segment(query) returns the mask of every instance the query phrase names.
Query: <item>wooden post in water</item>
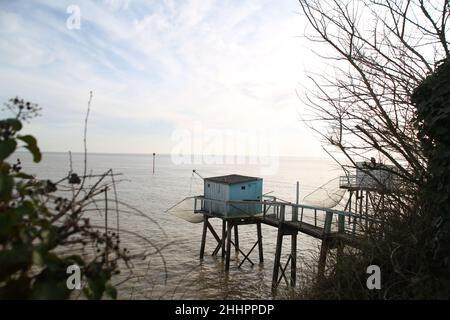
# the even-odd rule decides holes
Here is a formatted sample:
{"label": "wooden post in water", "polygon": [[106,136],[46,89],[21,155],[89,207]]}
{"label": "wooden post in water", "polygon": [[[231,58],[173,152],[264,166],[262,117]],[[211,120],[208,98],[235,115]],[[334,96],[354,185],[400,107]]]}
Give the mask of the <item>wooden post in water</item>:
{"label": "wooden post in water", "polygon": [[[297,267],[296,269],[297,255],[297,233],[295,233],[291,235],[291,279],[290,283],[291,287],[295,287],[296,285],[296,275]],[[296,203],[298,206],[299,202],[299,181],[297,181],[296,186]],[[298,221],[298,207],[295,207],[293,218],[293,221]]]}
{"label": "wooden post in water", "polygon": [[262,263],[264,262],[263,251],[262,237],[261,224],[259,221],[257,224],[257,231],[258,243],[259,257],[260,263]]}
{"label": "wooden post in water", "polygon": [[[339,241],[337,244],[337,261],[338,269],[339,269],[342,263],[342,260],[344,245],[342,241]],[[339,214],[338,217],[338,232],[341,233],[345,233],[345,216],[341,214]]]}
{"label": "wooden post in water", "polygon": [[276,289],[276,288],[278,284],[278,278],[279,273],[281,258],[282,245],[284,233],[284,223],[285,209],[285,205],[281,205],[280,210],[280,220],[278,228],[277,237],[276,248],[274,264],[273,273],[272,285],[272,289]]}
{"label": "wooden post in water", "polygon": [[221,250],[222,250],[221,253],[222,258],[226,257],[225,256],[225,248],[227,233],[226,234],[227,223],[225,219],[222,219],[222,236],[221,243],[222,241]]}
{"label": "wooden post in water", "polygon": [[321,247],[318,268],[318,280],[320,281],[324,276],[326,264],[327,252],[328,254],[329,241],[328,236],[331,230],[331,225],[332,223],[333,213],[328,211],[326,213],[324,225],[322,244]]}
{"label": "wooden post in water", "polygon": [[291,235],[291,279],[290,283],[291,287],[295,287],[296,283],[296,271],[297,271],[296,267],[297,255],[296,256],[297,250],[297,235],[296,233]]}
{"label": "wooden post in water", "polygon": [[108,254],[109,256],[108,249],[107,241],[108,233],[108,201],[107,188],[105,188],[105,226],[105,244],[106,242],[105,251],[105,259],[108,263]]}
{"label": "wooden post in water", "polygon": [[[292,211],[293,216],[292,220],[295,222],[298,221],[298,207],[293,207],[293,213]],[[296,203],[298,206],[299,202],[299,181],[297,181],[296,184]]]}
{"label": "wooden post in water", "polygon": [[229,221],[226,221],[227,226],[226,239],[226,261],[225,270],[228,271],[229,269],[230,262],[231,248],[231,231],[233,227],[233,223],[231,220],[227,220]]}
{"label": "wooden post in water", "polygon": [[200,255],[200,259],[203,259],[204,255],[205,247],[206,237],[208,221],[208,217],[205,215],[203,215],[204,220],[203,229],[202,237],[201,242]]}
{"label": "wooden post in water", "polygon": [[154,175],[155,171],[155,159],[156,153],[153,153],[153,154],[152,169],[153,167],[152,172]]}
{"label": "wooden post in water", "polygon": [[282,248],[283,236],[283,227],[281,224],[278,228],[277,239],[275,257],[273,270],[272,289],[276,288],[278,284],[278,278],[280,266],[281,252]]}
{"label": "wooden post in water", "polygon": [[238,255],[239,251],[239,239],[238,230],[238,226],[237,223],[234,227],[234,234],[235,242],[234,240],[235,251]]}

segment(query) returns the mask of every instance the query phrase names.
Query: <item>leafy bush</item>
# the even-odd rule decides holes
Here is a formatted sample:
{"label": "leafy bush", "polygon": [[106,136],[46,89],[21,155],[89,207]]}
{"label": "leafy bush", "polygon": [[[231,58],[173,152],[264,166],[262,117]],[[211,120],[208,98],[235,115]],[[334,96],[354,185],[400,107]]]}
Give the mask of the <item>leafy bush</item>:
{"label": "leafy bush", "polygon": [[[84,183],[86,176],[80,176],[72,172],[60,181],[56,183],[49,180],[38,180],[33,176],[23,172],[20,160],[12,164],[9,159],[17,149],[24,148],[30,152],[35,162],[40,162],[42,156],[35,137],[21,133],[24,122],[36,116],[41,111],[37,105],[14,97],[6,105],[7,109],[14,112],[14,117],[0,120],[0,299],[68,299],[71,293],[66,284],[68,276],[67,267],[75,264],[80,267],[85,298],[98,299],[105,295],[116,299],[117,292],[110,282],[111,276],[118,271],[118,263],[120,259],[127,261],[126,251],[119,248],[119,234],[109,231],[101,233],[99,227],[91,225],[90,219],[85,216],[85,210],[99,197],[105,194],[109,187],[103,180],[108,173],[100,177],[97,182],[88,188]],[[63,197],[64,191],[70,190],[70,197]]]}

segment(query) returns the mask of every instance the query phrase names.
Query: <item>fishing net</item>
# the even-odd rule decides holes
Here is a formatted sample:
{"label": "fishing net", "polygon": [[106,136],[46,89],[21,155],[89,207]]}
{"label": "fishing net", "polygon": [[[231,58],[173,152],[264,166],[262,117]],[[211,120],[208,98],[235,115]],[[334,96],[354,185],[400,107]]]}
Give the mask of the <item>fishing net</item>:
{"label": "fishing net", "polygon": [[302,203],[312,206],[324,208],[334,208],[340,203],[343,198],[345,194],[346,190],[339,188],[339,176],[327,182],[316,189],[304,197]]}
{"label": "fishing net", "polygon": [[194,213],[194,197],[187,197],[182,200],[173,206],[166,210],[166,212],[171,214],[186,221],[193,223],[199,223],[203,221],[203,215],[201,214]]}

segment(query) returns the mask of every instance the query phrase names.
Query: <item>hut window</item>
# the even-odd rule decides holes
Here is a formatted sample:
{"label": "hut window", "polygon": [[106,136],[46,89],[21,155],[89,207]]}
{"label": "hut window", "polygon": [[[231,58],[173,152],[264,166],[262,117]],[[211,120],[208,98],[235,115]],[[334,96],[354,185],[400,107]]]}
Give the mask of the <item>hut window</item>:
{"label": "hut window", "polygon": [[207,185],[208,189],[210,186],[209,182]]}
{"label": "hut window", "polygon": [[241,190],[245,190],[247,188],[245,186],[241,186]]}

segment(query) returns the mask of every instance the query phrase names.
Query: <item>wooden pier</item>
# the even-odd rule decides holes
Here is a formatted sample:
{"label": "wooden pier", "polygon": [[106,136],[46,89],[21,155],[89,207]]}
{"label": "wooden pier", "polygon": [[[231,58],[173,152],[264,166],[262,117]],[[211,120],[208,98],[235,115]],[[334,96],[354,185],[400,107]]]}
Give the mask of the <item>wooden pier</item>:
{"label": "wooden pier", "polygon": [[[212,234],[217,243],[212,255],[216,255],[220,252],[225,261],[225,269],[229,271],[232,245],[238,254],[242,254],[243,258],[238,267],[247,261],[253,265],[250,255],[257,246],[260,263],[264,262],[261,225],[264,224],[278,229],[273,270],[272,288],[277,288],[283,278],[290,287],[296,286],[297,256],[297,236],[299,232],[315,238],[321,240],[321,247],[318,268],[318,279],[324,275],[328,251],[335,248],[340,252],[344,246],[359,247],[365,238],[361,226],[378,222],[365,215],[343,211],[278,201],[274,199],[259,201],[227,201],[207,199],[203,196],[195,196],[194,201],[194,213],[203,214],[204,219],[200,253],[200,260],[204,257],[206,241],[208,231]],[[256,237],[255,242],[247,254],[240,249],[238,229],[240,225],[252,225],[256,225]],[[283,267],[281,261],[283,238],[290,235],[291,245],[289,257]],[[237,214],[229,215],[219,213],[212,211],[213,203],[226,207],[225,212],[231,212],[242,211],[242,215]],[[215,231],[209,221],[214,218],[222,219],[222,227],[221,236]],[[262,212],[258,214],[247,214],[256,206],[261,206]],[[290,265],[290,278],[286,273]],[[346,207],[352,204],[350,199]],[[234,241],[231,237],[234,232]],[[232,208],[237,210],[227,210]]]}

